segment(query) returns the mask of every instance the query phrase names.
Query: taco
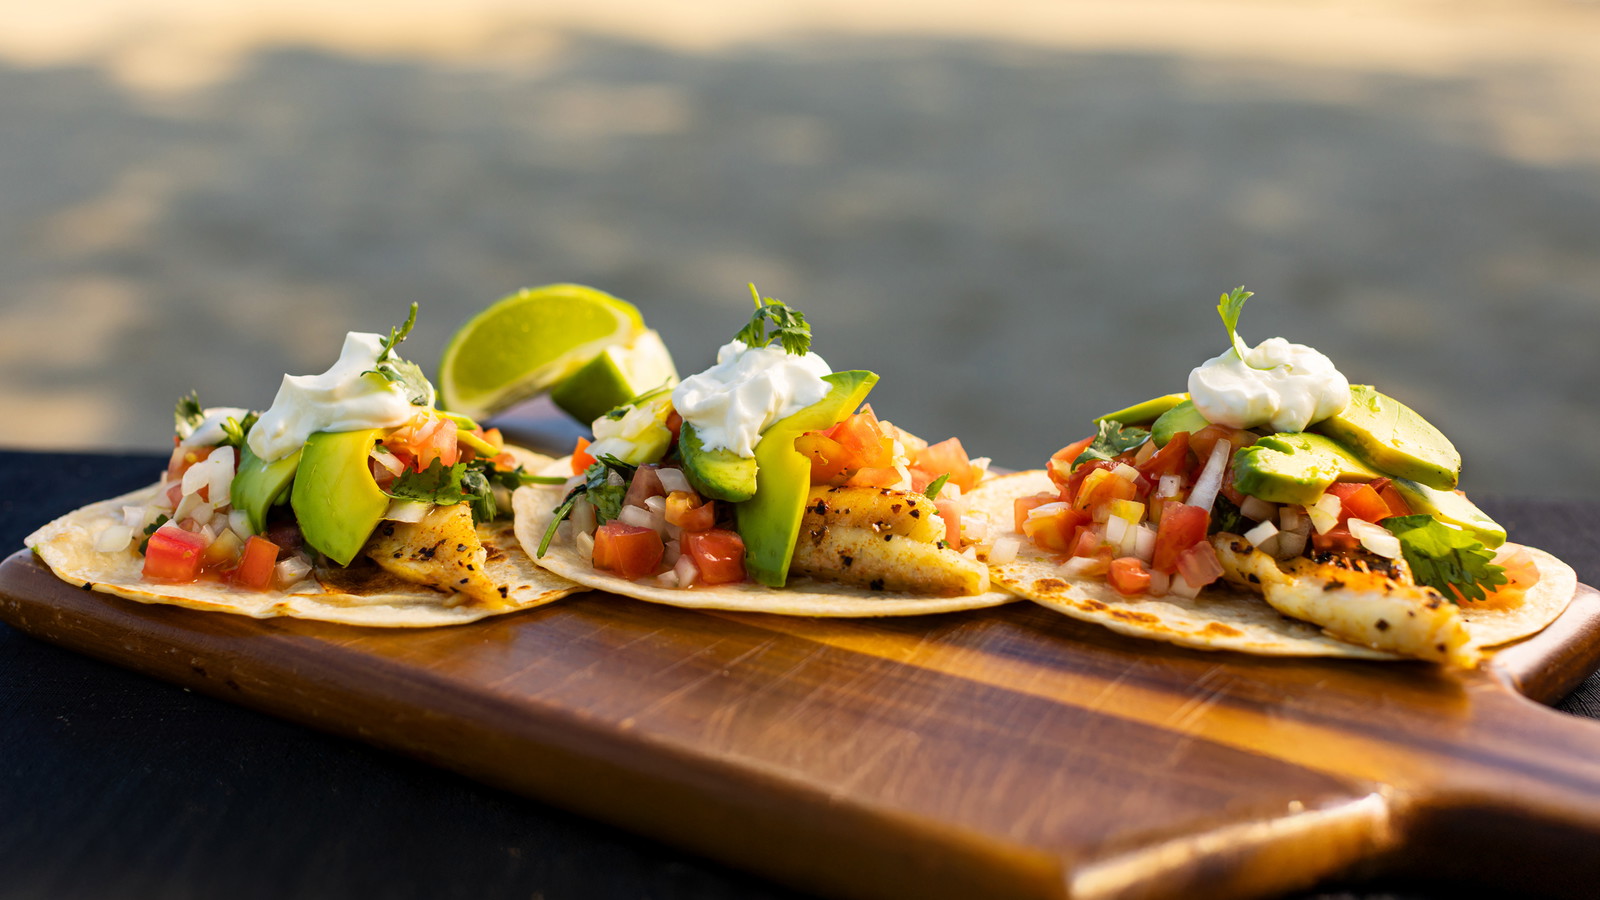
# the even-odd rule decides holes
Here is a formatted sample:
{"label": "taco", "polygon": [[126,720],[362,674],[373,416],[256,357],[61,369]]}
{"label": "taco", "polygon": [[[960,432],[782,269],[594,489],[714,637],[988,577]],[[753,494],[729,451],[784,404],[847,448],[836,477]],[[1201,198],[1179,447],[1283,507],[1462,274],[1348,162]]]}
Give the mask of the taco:
{"label": "taco", "polygon": [[1250,293],[1238,288],[1217,307],[1229,332],[1231,348],[1190,373],[1188,393],[1168,395],[1096,418],[1097,432],[1056,452],[1044,469],[997,478],[979,487],[971,499],[978,510],[1013,527],[984,554],[996,583],[1060,612],[1128,634],[1194,647],[1273,655],[1414,658],[1455,666],[1475,666],[1483,650],[1536,633],[1560,615],[1576,592],[1576,573],[1549,553],[1506,542],[1506,531],[1457,490],[1461,458],[1449,440],[1415,411],[1367,385],[1351,385],[1324,355],[1276,337],[1250,349],[1236,334],[1237,317]]}
{"label": "taco", "polygon": [[454,624],[548,603],[581,587],[532,563],[516,540],[508,510],[512,490],[533,480],[550,458],[504,445],[499,432],[433,408],[433,388],[417,367],[393,352],[415,323],[415,304],[405,324],[388,335],[349,333],[338,362],[323,376],[286,377],[271,408],[260,414],[237,408],[203,409],[193,394],[178,403],[173,455],[158,484],[77,510],[38,529],[24,541],[62,580],[140,602],[169,604],[257,617],[288,616],[367,626],[416,627]]}
{"label": "taco", "polygon": [[993,606],[1015,598],[990,586],[989,573],[971,545],[984,525],[965,511],[965,494],[985,475],[987,460],[971,460],[956,438],[931,445],[859,408],[878,377],[869,371],[834,372],[810,347],[810,329],[802,314],[779,301],[761,297],[751,286],[756,312],[734,340],[720,349],[716,365],[675,385],[666,385],[594,420],[595,441],[580,440],[575,453],[554,470],[572,476],[563,487],[528,486],[514,494],[518,538],[541,565],[585,585],[640,599],[682,606],[818,616],[906,615]]}

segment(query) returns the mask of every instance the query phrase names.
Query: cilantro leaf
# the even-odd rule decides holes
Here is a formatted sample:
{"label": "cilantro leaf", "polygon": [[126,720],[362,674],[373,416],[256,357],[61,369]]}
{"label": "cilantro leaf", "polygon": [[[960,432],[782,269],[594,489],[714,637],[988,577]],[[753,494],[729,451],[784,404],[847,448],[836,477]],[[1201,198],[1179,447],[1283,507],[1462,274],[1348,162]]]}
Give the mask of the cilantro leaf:
{"label": "cilantro leaf", "polygon": [[146,527],[143,531],[143,538],[138,546],[138,553],[141,555],[146,555],[150,538],[159,528],[170,520],[169,515],[160,514],[157,519]]}
{"label": "cilantro leaf", "polygon": [[407,319],[399,328],[391,328],[388,337],[383,339],[381,351],[375,360],[375,368],[362,373],[377,375],[389,382],[400,384],[407,394],[410,405],[427,407],[432,405],[434,390],[419,365],[394,355],[393,350],[407,338],[415,324],[419,304],[412,302]]}
{"label": "cilantro leaf", "polygon": [[467,469],[468,463],[459,463],[446,467],[440,459],[435,458],[425,470],[420,472],[409,468],[402,472],[391,485],[386,493],[393,498],[428,502],[437,505],[451,505],[463,502],[469,499],[463,488],[463,477]]}
{"label": "cilantro leaf", "polygon": [[1402,552],[1417,583],[1432,587],[1454,603],[1459,599],[1482,600],[1486,598],[1485,588],[1506,584],[1508,580],[1503,567],[1491,563],[1495,555],[1469,532],[1450,527],[1425,514],[1385,518],[1381,524],[1399,538]]}
{"label": "cilantro leaf", "polygon": [[930,483],[924,491],[924,495],[930,499],[936,499],[939,494],[948,482],[950,478],[950,474],[946,473],[941,475]]}
{"label": "cilantro leaf", "polygon": [[[542,538],[535,554],[536,558],[542,558],[554,536],[560,523],[567,518],[578,499],[585,498],[595,506],[597,522],[603,524],[614,519],[619,515],[628,487],[639,466],[626,463],[611,454],[603,454],[584,471],[584,482],[571,489],[561,503],[553,511],[553,517]],[[621,480],[622,484],[611,484],[610,475],[613,471]]]}
{"label": "cilantro leaf", "polygon": [[1219,492],[1214,501],[1207,533],[1212,534],[1223,532],[1234,534],[1243,534],[1253,523],[1242,514],[1238,506]]}
{"label": "cilantro leaf", "polygon": [[1098,433],[1092,443],[1072,463],[1073,467],[1091,460],[1110,460],[1127,451],[1138,447],[1150,437],[1150,432],[1145,429],[1132,426],[1127,426],[1113,420],[1104,420],[1098,423]]}
{"label": "cilantro leaf", "polygon": [[174,414],[175,422],[175,430],[180,437],[186,438],[205,420],[205,413],[198,399],[197,391],[192,391],[187,395],[180,398],[177,402]]}
{"label": "cilantro leaf", "polygon": [[[749,286],[756,309],[749,323],[734,338],[751,348],[768,346],[773,339],[777,339],[788,354],[803,355],[810,351],[811,329],[802,313],[773,298],[762,298],[752,282]],[[766,335],[766,323],[770,320],[774,326],[774,334]]]}
{"label": "cilantro leaf", "polygon": [[392,328],[388,337],[382,341],[382,350],[375,360],[376,363],[382,363],[387,361],[395,347],[406,339],[415,324],[418,308],[418,304],[414,301],[410,306],[407,319],[398,329]]}
{"label": "cilantro leaf", "polygon": [[231,446],[242,449],[246,442],[248,434],[259,418],[259,413],[251,412],[241,421],[233,417],[228,417],[222,425],[224,437],[219,446]]}
{"label": "cilantro leaf", "polygon": [[1217,309],[1229,334],[1231,345],[1234,351],[1242,360],[1249,349],[1235,331],[1244,302],[1254,295],[1241,285],[1229,293],[1222,295]]}
{"label": "cilantro leaf", "polygon": [[491,521],[498,517],[502,508],[509,508],[507,493],[524,484],[540,482],[563,483],[565,479],[548,479],[528,473],[522,466],[512,470],[497,469],[489,460],[480,458],[447,467],[437,458],[422,473],[409,468],[396,479],[387,492],[392,498],[427,502],[437,505],[469,504],[475,522],[480,523]]}

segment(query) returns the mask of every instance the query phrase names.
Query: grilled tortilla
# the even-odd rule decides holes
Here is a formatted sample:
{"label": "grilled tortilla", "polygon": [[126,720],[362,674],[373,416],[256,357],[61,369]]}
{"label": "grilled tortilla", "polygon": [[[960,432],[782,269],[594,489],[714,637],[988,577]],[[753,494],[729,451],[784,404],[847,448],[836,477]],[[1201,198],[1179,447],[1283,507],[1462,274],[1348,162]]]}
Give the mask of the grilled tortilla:
{"label": "grilled tortilla", "polygon": [[[1353,570],[1297,560],[1283,566],[1230,535],[1213,536],[1229,583],[1209,586],[1192,600],[1177,596],[1123,597],[1103,577],[1062,575],[1059,556],[1041,549],[1019,534],[1010,534],[1022,543],[1015,560],[990,566],[994,583],[1073,618],[1099,624],[1124,635],[1158,640],[1192,648],[1280,656],[1314,656],[1377,659],[1421,658],[1458,665],[1473,665],[1481,651],[1537,633],[1561,614],[1576,592],[1576,572],[1550,554],[1529,547],[1542,576],[1516,607],[1500,608],[1448,604],[1433,591],[1409,585],[1391,573]],[[1044,471],[1029,471],[995,478],[979,486],[970,496],[975,510],[987,513],[996,525],[1012,522],[1014,500],[1055,489]]]}

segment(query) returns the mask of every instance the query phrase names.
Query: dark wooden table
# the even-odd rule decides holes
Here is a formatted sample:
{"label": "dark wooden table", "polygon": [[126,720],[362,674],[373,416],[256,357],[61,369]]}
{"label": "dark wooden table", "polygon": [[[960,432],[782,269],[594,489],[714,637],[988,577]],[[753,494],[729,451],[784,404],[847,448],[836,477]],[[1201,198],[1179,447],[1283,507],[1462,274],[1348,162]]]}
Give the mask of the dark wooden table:
{"label": "dark wooden table", "polygon": [[[509,897],[773,898],[801,896],[770,882],[353,741],[326,735],[83,657],[0,626],[0,873],[0,897],[342,897],[346,896]],[[57,514],[148,482],[163,463],[158,456],[0,452],[0,549],[15,549],[28,532]],[[1478,498],[1516,536],[1571,561],[1586,584],[1600,580],[1600,504]],[[1427,884],[1328,886],[1305,897],[1433,897],[1460,892],[1444,872]],[[1600,676],[1594,676],[1559,706],[1574,714],[1600,718]]]}

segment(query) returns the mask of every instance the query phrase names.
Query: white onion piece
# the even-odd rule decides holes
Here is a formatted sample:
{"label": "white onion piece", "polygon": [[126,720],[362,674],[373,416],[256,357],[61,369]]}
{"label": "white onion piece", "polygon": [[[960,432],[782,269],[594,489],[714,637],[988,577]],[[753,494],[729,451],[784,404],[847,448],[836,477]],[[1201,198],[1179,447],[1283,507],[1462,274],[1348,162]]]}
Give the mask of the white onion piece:
{"label": "white onion piece", "polygon": [[1218,494],[1232,447],[1229,442],[1219,440],[1214,447],[1187,501],[1187,505],[1195,506],[1210,511]]}
{"label": "white onion piece", "polygon": [[658,518],[647,509],[631,506],[624,506],[616,519],[625,524],[659,531],[660,529],[657,524]]}
{"label": "white onion piece", "polygon": [[208,503],[200,500],[189,513],[188,517],[192,519],[197,523],[203,525],[209,525],[213,519],[214,513],[213,507]]}
{"label": "white onion piece", "polygon": [[644,499],[645,508],[653,515],[665,517],[666,503],[666,498],[663,496],[652,496]]}
{"label": "white onion piece", "polygon": [[1263,521],[1243,534],[1244,539],[1258,548],[1269,538],[1278,534],[1279,530],[1271,521]]}
{"label": "white onion piece", "polygon": [[1002,537],[996,540],[988,555],[988,563],[993,564],[1005,564],[1016,560],[1021,543],[1015,538],[1009,537]]}
{"label": "white onion piece", "polygon": [[1313,506],[1307,507],[1306,511],[1312,525],[1318,534],[1324,534],[1336,526],[1342,506],[1340,499],[1336,495],[1324,493]]}
{"label": "white onion piece", "polygon": [[574,528],[580,533],[587,535],[592,535],[598,526],[595,506],[587,498],[580,497],[575,500],[570,512],[569,520]]}
{"label": "white onion piece", "polygon": [[670,589],[675,589],[679,587],[679,580],[676,572],[670,569],[655,576],[654,579],[659,586]]}
{"label": "white onion piece", "polygon": [[964,539],[969,541],[981,543],[987,539],[990,522],[987,516],[980,514],[967,514],[960,516],[960,529]]}
{"label": "white onion piece", "polygon": [[574,540],[574,544],[576,551],[580,554],[581,558],[592,560],[594,544],[594,539],[592,535],[586,532],[580,531]]}
{"label": "white onion piece", "polygon": [[405,470],[405,464],[394,454],[381,445],[376,445],[369,453],[369,458],[374,461],[391,474],[398,477]]}
{"label": "white onion piece", "polygon": [[432,505],[424,501],[397,499],[392,499],[383,519],[407,523],[420,522],[426,515]]}
{"label": "white onion piece", "polygon": [[172,514],[171,519],[176,522],[190,516],[202,503],[197,493],[186,493]]}
{"label": "white onion piece", "polygon": [[1111,516],[1106,520],[1105,543],[1120,546],[1130,523],[1121,517],[1117,516]]}
{"label": "white onion piece", "polygon": [[1282,531],[1305,534],[1309,530],[1310,523],[1301,512],[1301,508],[1287,504],[1280,507],[1279,512],[1280,527]]}
{"label": "white onion piece", "polygon": [[121,524],[133,529],[141,529],[148,524],[146,517],[148,508],[144,506],[122,506]]}
{"label": "white onion piece", "polygon": [[1240,507],[1241,514],[1254,521],[1261,522],[1272,520],[1277,505],[1256,497],[1246,496]]}
{"label": "white onion piece", "polygon": [[1170,577],[1167,593],[1189,599],[1195,598],[1203,587],[1192,586],[1181,574],[1175,574]]}
{"label": "white onion piece", "polygon": [[669,467],[661,467],[656,472],[664,490],[669,494],[674,492],[695,493],[693,488],[684,472],[680,469]]}
{"label": "white onion piece", "polygon": [[1401,555],[1401,546],[1397,537],[1382,526],[1357,518],[1350,518],[1348,522],[1348,527],[1352,535],[1357,538],[1366,549],[1374,554],[1385,558],[1394,559]]}
{"label": "white onion piece", "polygon": [[1061,565],[1061,571],[1069,576],[1092,575],[1094,570],[1100,566],[1100,561],[1093,557],[1073,557]]}
{"label": "white onion piece", "polygon": [[1138,469],[1125,463],[1120,463],[1111,471],[1116,475],[1125,480],[1130,482],[1134,481],[1139,477],[1139,473]]}
{"label": "white onion piece", "polygon": [[699,577],[699,572],[691,557],[687,555],[681,555],[672,569],[676,573],[681,587],[691,587]]}
{"label": "white onion piece", "polygon": [[1164,596],[1168,593],[1172,576],[1164,572],[1152,570],[1150,574],[1150,580],[1147,590],[1148,595],[1154,597]]}
{"label": "white onion piece", "polygon": [[1158,532],[1146,525],[1140,525],[1134,530],[1135,542],[1133,555],[1147,563],[1152,562]]}
{"label": "white onion piece", "polygon": [[215,507],[219,508],[231,504],[231,483],[235,474],[236,462],[236,450],[230,446],[222,446],[213,451],[204,462],[210,466],[208,470],[208,500]]}
{"label": "white onion piece", "polygon": [[1028,517],[1030,519],[1038,517],[1051,515],[1059,511],[1069,508],[1068,503],[1057,501],[1046,503],[1029,510]]}
{"label": "white onion piece", "polygon": [[1177,497],[1181,491],[1182,477],[1177,475],[1162,475],[1158,481],[1157,496],[1168,497]]}
{"label": "white onion piece", "polygon": [[187,495],[196,493],[208,483],[208,475],[206,467],[209,460],[203,460],[192,465],[181,475],[180,479],[182,494]]}
{"label": "white onion piece", "polygon": [[662,561],[662,565],[669,567],[674,566],[681,555],[681,542],[676,539],[664,541],[664,551]]}
{"label": "white onion piece", "polygon": [[[1307,533],[1296,531],[1280,531],[1277,540],[1276,550],[1271,554],[1278,559],[1287,559],[1299,556],[1304,552],[1307,540]],[[1309,530],[1309,523],[1304,526]]]}
{"label": "white onion piece", "polygon": [[95,542],[95,549],[100,552],[119,552],[127,549],[132,542],[134,529],[124,524],[112,524],[101,531]]}
{"label": "white onion piece", "polygon": [[301,555],[296,554],[275,563],[274,583],[286,588],[304,579],[311,573],[312,567],[309,561]]}

